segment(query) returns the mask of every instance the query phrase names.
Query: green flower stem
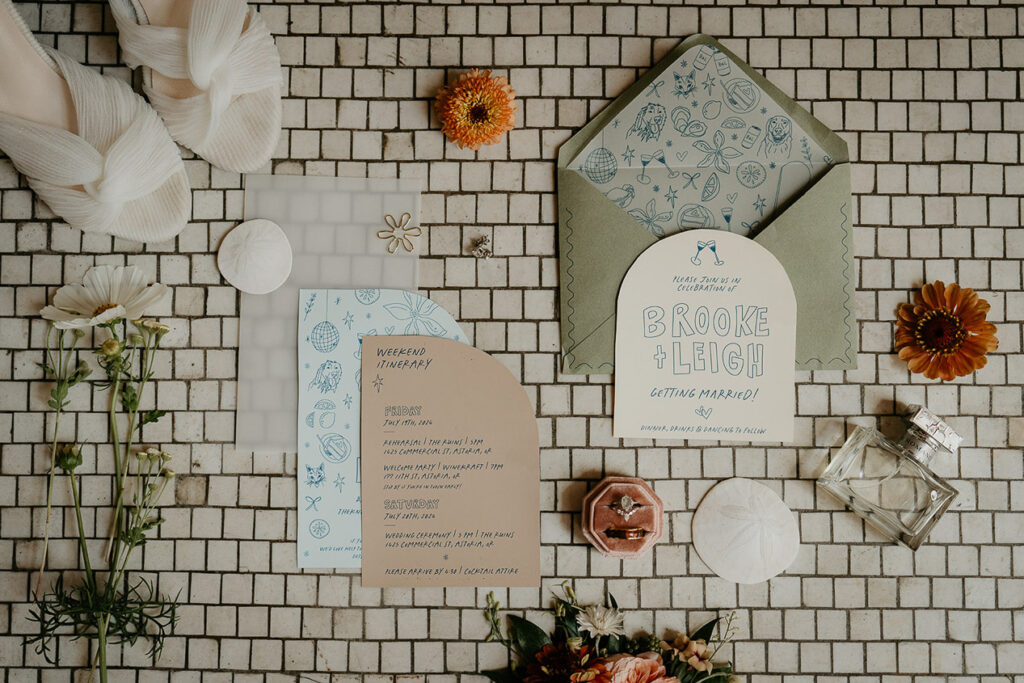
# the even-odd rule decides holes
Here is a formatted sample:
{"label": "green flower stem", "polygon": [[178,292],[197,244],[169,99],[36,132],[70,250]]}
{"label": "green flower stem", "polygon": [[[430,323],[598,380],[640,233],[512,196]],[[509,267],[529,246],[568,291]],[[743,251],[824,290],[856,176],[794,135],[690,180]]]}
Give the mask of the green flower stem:
{"label": "green flower stem", "polygon": [[91,588],[95,591],[96,585],[96,581],[95,574],[93,570],[86,542],[86,531],[83,520],[81,509],[81,503],[78,486],[76,484],[76,476],[74,472],[70,472],[69,477],[75,511],[78,534],[79,547],[86,571],[86,578]]}
{"label": "green flower stem", "polygon": [[[48,474],[43,546],[35,593],[38,595],[41,589],[46,565],[51,524],[53,495],[55,476],[55,461],[59,435],[60,419],[63,412],[64,398],[56,403],[53,433],[50,449],[50,464]],[[71,344],[65,352],[64,347],[65,330],[57,329],[57,354],[52,354],[50,344],[51,333],[56,329],[52,324],[48,326],[45,345],[46,364],[52,371],[58,391],[58,395],[65,396],[69,383],[68,370],[73,352],[79,338],[79,334],[73,334]]]}
{"label": "green flower stem", "polygon": [[107,629],[109,621],[109,614],[104,614],[97,626],[97,654],[100,683],[107,683],[107,660],[106,643]]}

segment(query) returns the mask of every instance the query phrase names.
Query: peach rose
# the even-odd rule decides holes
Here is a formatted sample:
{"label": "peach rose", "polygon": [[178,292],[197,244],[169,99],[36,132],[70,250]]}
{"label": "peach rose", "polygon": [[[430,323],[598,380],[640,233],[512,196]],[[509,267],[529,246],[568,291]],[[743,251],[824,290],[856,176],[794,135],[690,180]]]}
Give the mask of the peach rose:
{"label": "peach rose", "polygon": [[679,683],[677,678],[665,676],[666,670],[660,655],[652,652],[648,652],[635,656],[627,654],[620,654],[609,657],[599,662],[605,672],[601,679],[606,683]]}

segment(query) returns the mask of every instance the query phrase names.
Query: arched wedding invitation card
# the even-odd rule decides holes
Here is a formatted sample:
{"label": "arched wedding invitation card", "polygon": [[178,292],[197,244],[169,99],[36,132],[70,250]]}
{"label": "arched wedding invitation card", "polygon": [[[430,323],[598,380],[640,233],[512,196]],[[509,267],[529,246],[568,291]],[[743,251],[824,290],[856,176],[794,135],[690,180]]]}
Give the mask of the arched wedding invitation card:
{"label": "arched wedding invitation card", "polygon": [[375,336],[362,339],[362,586],[378,587],[441,586],[540,586],[539,488],[539,439],[534,408],[522,386],[509,370],[487,353],[456,341],[423,336]]}
{"label": "arched wedding invitation card", "polygon": [[639,256],[625,276],[618,297],[616,326],[613,435],[619,437],[695,439],[766,442],[788,441],[793,437],[796,302],[793,289],[783,267],[769,251],[751,239],[720,230],[690,230],[658,241]]}

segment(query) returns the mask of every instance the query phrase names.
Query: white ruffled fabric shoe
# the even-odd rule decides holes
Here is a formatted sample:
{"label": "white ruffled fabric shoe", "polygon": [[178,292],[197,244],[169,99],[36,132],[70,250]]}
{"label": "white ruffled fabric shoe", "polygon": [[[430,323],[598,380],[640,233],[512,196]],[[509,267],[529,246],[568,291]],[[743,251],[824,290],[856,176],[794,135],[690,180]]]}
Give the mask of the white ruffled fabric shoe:
{"label": "white ruffled fabric shoe", "polygon": [[87,232],[104,233],[145,242],[164,241],[177,235],[188,222],[192,198],[180,151],[168,135],[155,111],[123,82],[83,66],[58,51],[39,45],[10,0],[0,0],[0,63],[18,65],[0,72],[0,149],[10,157],[16,169],[23,174],[36,194],[70,225]]}
{"label": "white ruffled fabric shoe", "polygon": [[254,171],[268,162],[280,138],[282,76],[278,51],[267,26],[258,13],[241,0],[109,0],[119,32],[119,40],[128,66],[143,68],[143,89],[175,140],[218,167],[237,172]]}

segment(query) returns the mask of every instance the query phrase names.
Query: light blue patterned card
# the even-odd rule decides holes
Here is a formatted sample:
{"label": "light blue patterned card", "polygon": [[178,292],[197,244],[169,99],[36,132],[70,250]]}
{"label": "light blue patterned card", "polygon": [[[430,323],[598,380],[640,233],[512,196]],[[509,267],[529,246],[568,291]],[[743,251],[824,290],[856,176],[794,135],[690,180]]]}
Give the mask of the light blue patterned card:
{"label": "light blue patterned card", "polygon": [[425,335],[467,342],[467,337],[452,316],[435,302],[414,293],[390,289],[359,289],[355,290],[301,289],[299,295],[298,358],[299,395],[298,426],[298,531],[298,567],[359,569],[361,565],[360,438],[360,374],[362,338],[369,335]]}
{"label": "light blue patterned card", "polygon": [[658,238],[690,228],[718,228],[746,236],[756,232],[783,205],[826,171],[833,161],[805,130],[723,53],[711,45],[700,45],[684,52],[676,63],[666,69],[577,155],[571,165],[607,196]]}

